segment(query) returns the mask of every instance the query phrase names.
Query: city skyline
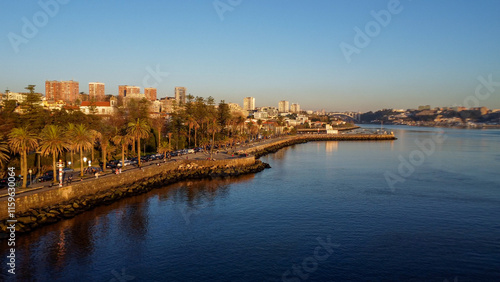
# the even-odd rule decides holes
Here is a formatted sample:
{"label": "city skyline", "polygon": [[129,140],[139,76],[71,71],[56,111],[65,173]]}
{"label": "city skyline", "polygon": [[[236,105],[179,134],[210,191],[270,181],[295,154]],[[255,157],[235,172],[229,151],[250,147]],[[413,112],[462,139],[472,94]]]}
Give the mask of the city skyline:
{"label": "city skyline", "polygon": [[[496,15],[500,4],[494,1],[482,1],[478,3],[447,1],[436,3],[401,1],[361,1],[356,5],[350,5],[348,1],[321,1],[314,3],[290,1],[285,5],[260,1],[244,1],[223,13],[211,3],[185,3],[181,1],[130,3],[124,6],[90,1],[84,3],[51,0],[29,3],[5,2],[1,7],[10,12],[0,20],[4,29],[4,38],[0,43],[5,67],[0,72],[0,91],[23,92],[27,84],[35,84],[37,92],[42,92],[45,80],[67,81],[73,79],[83,86],[96,80],[106,83],[106,93],[115,95],[119,85],[136,85],[143,88],[157,88],[158,99],[172,95],[176,85],[185,85],[193,95],[240,103],[244,97],[256,97],[257,106],[274,105],[280,100],[297,101],[303,109],[335,111],[366,111],[387,108],[411,108],[427,104],[443,106],[463,105],[468,97],[475,94],[481,78],[491,81],[497,92],[500,76],[498,51],[499,41],[494,35],[500,32],[500,20]],[[480,100],[478,106],[500,108],[499,95],[491,95],[488,99]],[[123,21],[123,15],[139,17],[140,21]],[[163,16],[165,11],[177,11],[168,17]],[[196,29],[186,30],[186,21]],[[89,24],[82,28],[81,21]]]}

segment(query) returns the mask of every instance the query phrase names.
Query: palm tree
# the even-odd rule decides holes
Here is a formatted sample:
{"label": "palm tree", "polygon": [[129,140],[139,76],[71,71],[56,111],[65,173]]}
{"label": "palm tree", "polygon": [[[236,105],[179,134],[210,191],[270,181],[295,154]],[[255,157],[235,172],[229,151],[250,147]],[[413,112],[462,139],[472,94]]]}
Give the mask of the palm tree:
{"label": "palm tree", "polygon": [[165,141],[161,142],[159,147],[158,149],[158,153],[163,154],[165,159],[167,158],[167,152],[168,154],[171,150],[171,147],[169,143]]}
{"label": "palm tree", "polygon": [[93,130],[89,130],[92,146],[91,147],[91,160],[94,161],[94,145],[97,140],[100,140],[101,136],[102,137],[100,132],[97,131],[92,129]]}
{"label": "palm tree", "polygon": [[128,130],[127,128],[128,133],[134,137],[137,141],[137,148],[138,162],[139,168],[141,165],[140,142],[140,138],[145,138],[149,136],[150,128],[146,120],[138,118],[136,121],[130,122],[128,124]]}
{"label": "palm tree", "polygon": [[113,128],[108,125],[104,123],[102,123],[100,129],[101,127],[101,132],[96,132],[95,136],[98,141],[101,148],[102,153],[101,151],[103,166],[103,172],[107,171],[106,170],[107,158],[107,152],[108,148],[110,145],[110,140],[113,133]]}
{"label": "palm tree", "polygon": [[201,127],[200,126],[195,120],[194,122],[194,144],[196,148],[197,146],[197,129]]}
{"label": "palm tree", "polygon": [[187,119],[188,129],[187,136],[188,134],[188,148],[189,148],[191,144],[190,145],[191,139],[191,132],[194,125],[194,117],[193,119],[190,115]]}
{"label": "palm tree", "polygon": [[53,162],[53,183],[57,183],[56,174],[56,155],[61,154],[68,145],[66,141],[61,127],[57,125],[47,125],[42,129],[40,136],[41,137],[39,150],[43,156],[52,155]]}
{"label": "palm tree", "polygon": [[132,136],[128,135],[120,135],[118,132],[112,139],[113,143],[116,145],[120,145],[121,147],[121,161],[122,167],[124,166],[126,145],[127,146],[130,145],[133,141],[133,140]]}
{"label": "palm tree", "polygon": [[0,162],[6,162],[9,158],[9,151],[7,142],[3,141],[0,141]]}
{"label": "palm tree", "polygon": [[155,119],[151,119],[152,124],[155,129],[157,130],[158,136],[157,146],[159,147],[161,142],[161,132],[165,122],[165,119],[161,118],[153,118]]}
{"label": "palm tree", "polygon": [[21,174],[23,178],[22,185],[23,188],[26,188],[27,176],[27,155],[28,151],[36,148],[38,144],[37,136],[33,133],[29,132],[26,128],[13,128],[9,135],[9,143],[11,150],[15,153],[21,153]]}
{"label": "palm tree", "polygon": [[83,176],[83,152],[89,149],[93,146],[91,137],[89,131],[84,124],[80,124],[76,125],[74,131],[72,135],[73,144],[73,148],[80,153],[80,176],[84,177]]}
{"label": "palm tree", "polygon": [[210,151],[210,158],[212,159],[214,144],[215,146],[215,135],[216,133],[219,129],[219,127],[217,123],[217,119],[215,118],[213,118],[212,123],[212,127],[211,131],[212,135],[212,139]]}
{"label": "palm tree", "polygon": [[73,137],[75,130],[75,124],[71,123],[69,123],[66,125],[65,136],[67,141],[67,145],[70,152],[71,160],[71,164],[74,164],[74,158],[73,158],[75,147],[74,149],[74,144]]}

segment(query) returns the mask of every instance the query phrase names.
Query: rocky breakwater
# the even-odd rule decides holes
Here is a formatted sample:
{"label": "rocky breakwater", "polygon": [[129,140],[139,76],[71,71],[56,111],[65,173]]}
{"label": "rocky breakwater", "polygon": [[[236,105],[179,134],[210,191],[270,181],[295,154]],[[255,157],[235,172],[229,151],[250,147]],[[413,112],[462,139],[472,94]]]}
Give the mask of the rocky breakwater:
{"label": "rocky breakwater", "polygon": [[287,139],[260,146],[256,146],[252,148],[245,150],[245,153],[250,154],[254,154],[255,158],[259,158],[262,156],[269,154],[274,153],[285,147],[291,146],[296,144],[307,143],[308,141],[303,139],[293,138],[287,138]]}
{"label": "rocky breakwater", "polygon": [[[157,188],[180,181],[192,179],[223,178],[258,172],[270,167],[269,164],[253,159],[252,163],[248,164],[240,164],[228,162],[222,164],[218,161],[184,162],[172,169],[144,177],[140,177],[126,185],[115,186],[105,190],[92,194],[85,195],[59,203],[35,208],[31,208],[24,212],[16,213],[15,219],[17,220],[15,227],[16,232],[22,233],[27,232],[41,226],[57,222],[61,220],[71,218],[83,212],[94,208],[100,205],[109,204],[119,199],[144,193]],[[8,232],[6,218],[0,222],[0,238],[7,238]]]}
{"label": "rocky breakwater", "polygon": [[249,154],[253,154],[257,158],[272,153],[276,152],[282,148],[293,145],[297,144],[306,143],[312,141],[379,141],[396,140],[397,138],[392,134],[304,134],[302,135],[297,135],[277,140],[273,142],[261,145],[257,145],[252,147],[245,150],[244,153]]}

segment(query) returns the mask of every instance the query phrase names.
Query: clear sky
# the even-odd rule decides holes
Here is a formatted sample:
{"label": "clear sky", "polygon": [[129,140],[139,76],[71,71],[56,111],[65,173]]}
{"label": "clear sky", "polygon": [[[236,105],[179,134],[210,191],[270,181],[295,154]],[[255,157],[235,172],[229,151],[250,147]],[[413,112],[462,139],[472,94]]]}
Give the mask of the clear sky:
{"label": "clear sky", "polygon": [[[36,84],[36,90],[45,93],[44,80],[74,80],[80,82],[80,91],[88,92],[88,82],[105,82],[107,94],[117,94],[119,85],[151,86],[157,83],[158,97],[174,96],[174,86],[185,86],[190,94],[242,104],[243,98],[250,95],[256,98],[256,106],[276,106],[283,99],[300,104],[303,109],[347,110],[364,111],[386,108],[414,108],[420,105],[443,106],[462,105],[467,97],[473,96],[479,84],[478,75],[500,82],[500,0],[444,0],[438,1],[404,0],[396,7],[392,0],[216,0],[129,1],[125,0],[37,0],[1,1],[0,89],[21,92],[27,84]],[[500,108],[500,86],[494,85],[492,95],[482,95],[479,104],[491,108]],[[376,23],[372,11],[386,10],[392,17],[381,17],[383,25]],[[347,59],[340,46],[342,42],[358,50]],[[356,27],[364,31],[370,42],[355,41]],[[157,67],[161,73],[155,79],[151,74]],[[52,3],[45,10],[40,3]]]}

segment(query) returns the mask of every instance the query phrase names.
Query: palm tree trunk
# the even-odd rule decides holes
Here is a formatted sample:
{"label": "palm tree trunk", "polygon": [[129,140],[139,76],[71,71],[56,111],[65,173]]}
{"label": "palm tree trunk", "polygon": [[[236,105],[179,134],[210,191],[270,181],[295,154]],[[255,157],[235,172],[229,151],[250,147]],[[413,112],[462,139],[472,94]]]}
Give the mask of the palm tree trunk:
{"label": "palm tree trunk", "polygon": [[23,152],[22,153],[21,171],[22,178],[23,176],[22,184],[22,188],[26,188],[27,180],[27,152],[25,151]]}
{"label": "palm tree trunk", "polygon": [[122,164],[121,162],[122,166],[121,165],[122,169],[124,166],[125,152],[124,154],[125,150],[125,145],[126,144],[122,143]]}
{"label": "palm tree trunk", "polygon": [[190,144],[191,136],[191,123],[188,128],[189,132],[188,130],[188,148],[190,148],[191,142]]}
{"label": "palm tree trunk", "polygon": [[83,177],[83,153],[81,148],[80,150],[80,161],[81,167],[80,165],[81,170],[80,172],[80,176]]}
{"label": "palm tree trunk", "polygon": [[138,138],[137,143],[138,141],[137,147],[138,159],[138,163],[139,167],[141,167],[141,163],[140,150],[140,138]]}
{"label": "palm tree trunk", "polygon": [[160,145],[161,139],[161,127],[162,126],[158,127],[158,138],[157,149]]}
{"label": "palm tree trunk", "polygon": [[102,149],[102,153],[103,167],[102,169],[104,173],[106,170],[106,162],[107,154],[106,150],[107,144],[106,146],[101,143]]}
{"label": "palm tree trunk", "polygon": [[56,156],[54,152],[53,157],[53,183],[55,184],[57,182],[56,175]]}
{"label": "palm tree trunk", "polygon": [[210,158],[212,159],[213,150],[214,146],[215,132],[215,123],[214,126],[212,134],[212,143],[210,153]]}
{"label": "palm tree trunk", "polygon": [[37,176],[41,174],[41,154],[39,153],[37,153]]}
{"label": "palm tree trunk", "polygon": [[194,142],[195,144],[194,145],[196,149],[197,145],[197,129],[195,125],[194,131],[195,129],[194,136]]}
{"label": "palm tree trunk", "polygon": [[70,150],[71,160],[71,164],[74,165],[73,150],[73,149]]}

